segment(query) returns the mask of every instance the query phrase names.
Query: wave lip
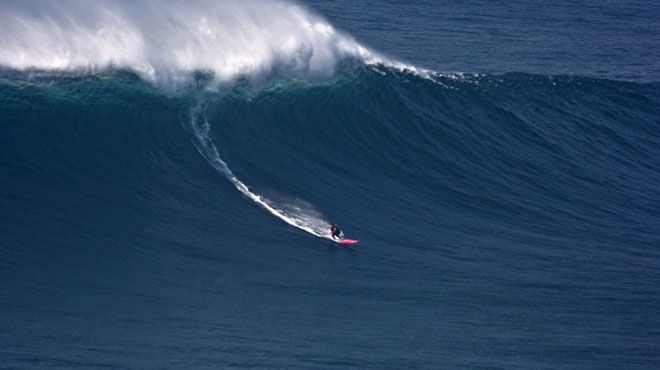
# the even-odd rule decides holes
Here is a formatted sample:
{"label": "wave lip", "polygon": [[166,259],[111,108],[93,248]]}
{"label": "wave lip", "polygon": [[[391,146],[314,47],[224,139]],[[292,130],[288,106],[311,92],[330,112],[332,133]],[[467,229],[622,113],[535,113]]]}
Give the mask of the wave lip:
{"label": "wave lip", "polygon": [[92,73],[111,68],[127,69],[133,71],[149,82],[174,88],[191,83],[199,72],[210,73],[216,83],[226,83],[241,78],[257,80],[274,73],[307,78],[332,76],[341,60],[354,59],[367,63],[390,63],[387,59],[361,45],[351,37],[338,31],[322,18],[295,4],[277,1],[233,0],[214,1],[208,0],[149,2],[151,1],[97,1],[92,8],[87,1],[67,0],[56,2],[28,0],[17,3],[3,4],[0,20],[0,66],[18,70],[50,70]]}

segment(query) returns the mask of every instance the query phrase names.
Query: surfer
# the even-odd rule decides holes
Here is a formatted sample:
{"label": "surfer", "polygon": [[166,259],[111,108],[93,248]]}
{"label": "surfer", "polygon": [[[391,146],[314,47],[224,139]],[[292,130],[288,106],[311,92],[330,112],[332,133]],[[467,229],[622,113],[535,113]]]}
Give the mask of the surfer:
{"label": "surfer", "polygon": [[329,227],[331,234],[332,238],[334,239],[339,238],[340,240],[342,239],[340,235],[341,234],[341,230],[340,229],[337,225],[331,224]]}

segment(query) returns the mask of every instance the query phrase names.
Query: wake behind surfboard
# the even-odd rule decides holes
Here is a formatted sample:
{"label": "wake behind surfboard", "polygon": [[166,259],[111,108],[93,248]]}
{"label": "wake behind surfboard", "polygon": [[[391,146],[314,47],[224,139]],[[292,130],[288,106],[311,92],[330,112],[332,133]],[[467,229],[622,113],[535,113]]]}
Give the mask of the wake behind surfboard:
{"label": "wake behind surfboard", "polygon": [[318,237],[326,238],[343,245],[351,245],[357,243],[359,240],[345,239],[334,240],[327,232],[324,225],[329,224],[319,216],[309,210],[304,210],[298,207],[294,207],[293,210],[276,203],[254,192],[234,174],[227,164],[220,156],[219,152],[210,135],[211,127],[203,108],[203,104],[199,104],[192,109],[190,113],[190,125],[198,141],[195,142],[197,148],[200,153],[215,169],[223,175],[243,194],[267,210],[272,214],[289,224]]}

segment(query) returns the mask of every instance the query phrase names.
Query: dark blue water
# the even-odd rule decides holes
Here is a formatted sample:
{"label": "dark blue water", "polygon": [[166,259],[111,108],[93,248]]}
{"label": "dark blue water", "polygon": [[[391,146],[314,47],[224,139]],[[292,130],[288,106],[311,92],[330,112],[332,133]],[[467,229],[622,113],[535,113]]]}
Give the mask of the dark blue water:
{"label": "dark blue water", "polygon": [[[6,62],[0,80],[0,368],[561,368],[656,368],[660,367],[660,80],[657,5],[644,3],[589,2],[585,4],[381,2],[309,2],[309,8],[369,47],[417,66],[453,73],[421,75],[383,64],[369,65],[348,57],[332,73],[320,79],[290,74],[283,66],[253,80],[249,75],[217,86],[208,82],[214,72],[200,71],[193,86],[175,92],[145,78],[138,67],[89,69],[25,68]],[[339,222],[347,236],[361,241],[347,249],[286,222]],[[97,54],[109,53],[114,41],[92,46]],[[0,3],[11,17],[22,5]],[[247,194],[258,196],[276,211],[266,209]]]}
{"label": "dark blue water", "polygon": [[342,0],[326,1],[312,0],[308,3],[337,25],[369,45],[420,65],[443,71],[457,71],[473,73],[489,73],[524,72],[545,75],[563,74],[645,82],[659,81],[660,76],[660,23],[657,19],[660,12],[660,3],[649,1],[615,1],[609,0],[580,2],[568,1],[551,2],[534,0],[492,1],[463,1],[459,3],[444,0],[428,1],[373,1],[359,2]]}

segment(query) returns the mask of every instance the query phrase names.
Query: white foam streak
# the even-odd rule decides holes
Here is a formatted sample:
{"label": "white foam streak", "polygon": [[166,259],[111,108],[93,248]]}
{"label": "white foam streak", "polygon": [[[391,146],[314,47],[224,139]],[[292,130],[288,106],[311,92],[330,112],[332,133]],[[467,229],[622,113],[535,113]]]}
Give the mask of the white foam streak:
{"label": "white foam streak", "polygon": [[332,25],[298,5],[276,0],[193,0],[183,1],[67,0],[53,1],[23,0],[19,2],[0,2],[0,65],[18,70],[35,69],[92,72],[109,68],[126,68],[134,71],[148,81],[162,85],[177,87],[188,84],[196,72],[211,73],[218,83],[231,82],[237,78],[260,79],[275,72],[305,77],[332,77],[339,62],[346,58],[358,58],[368,63],[387,62],[384,58],[362,46],[349,36],[337,31]]}
{"label": "white foam streak", "polygon": [[274,202],[255,193],[232,172],[225,161],[221,158],[217,149],[210,135],[210,125],[203,113],[201,105],[191,111],[191,119],[190,123],[197,140],[195,144],[201,155],[219,172],[229,180],[239,191],[272,214],[290,225],[298,228],[318,237],[332,239],[329,235],[327,228],[328,222],[317,212],[312,209],[304,209],[300,207],[287,207],[287,205],[278,205]]}

